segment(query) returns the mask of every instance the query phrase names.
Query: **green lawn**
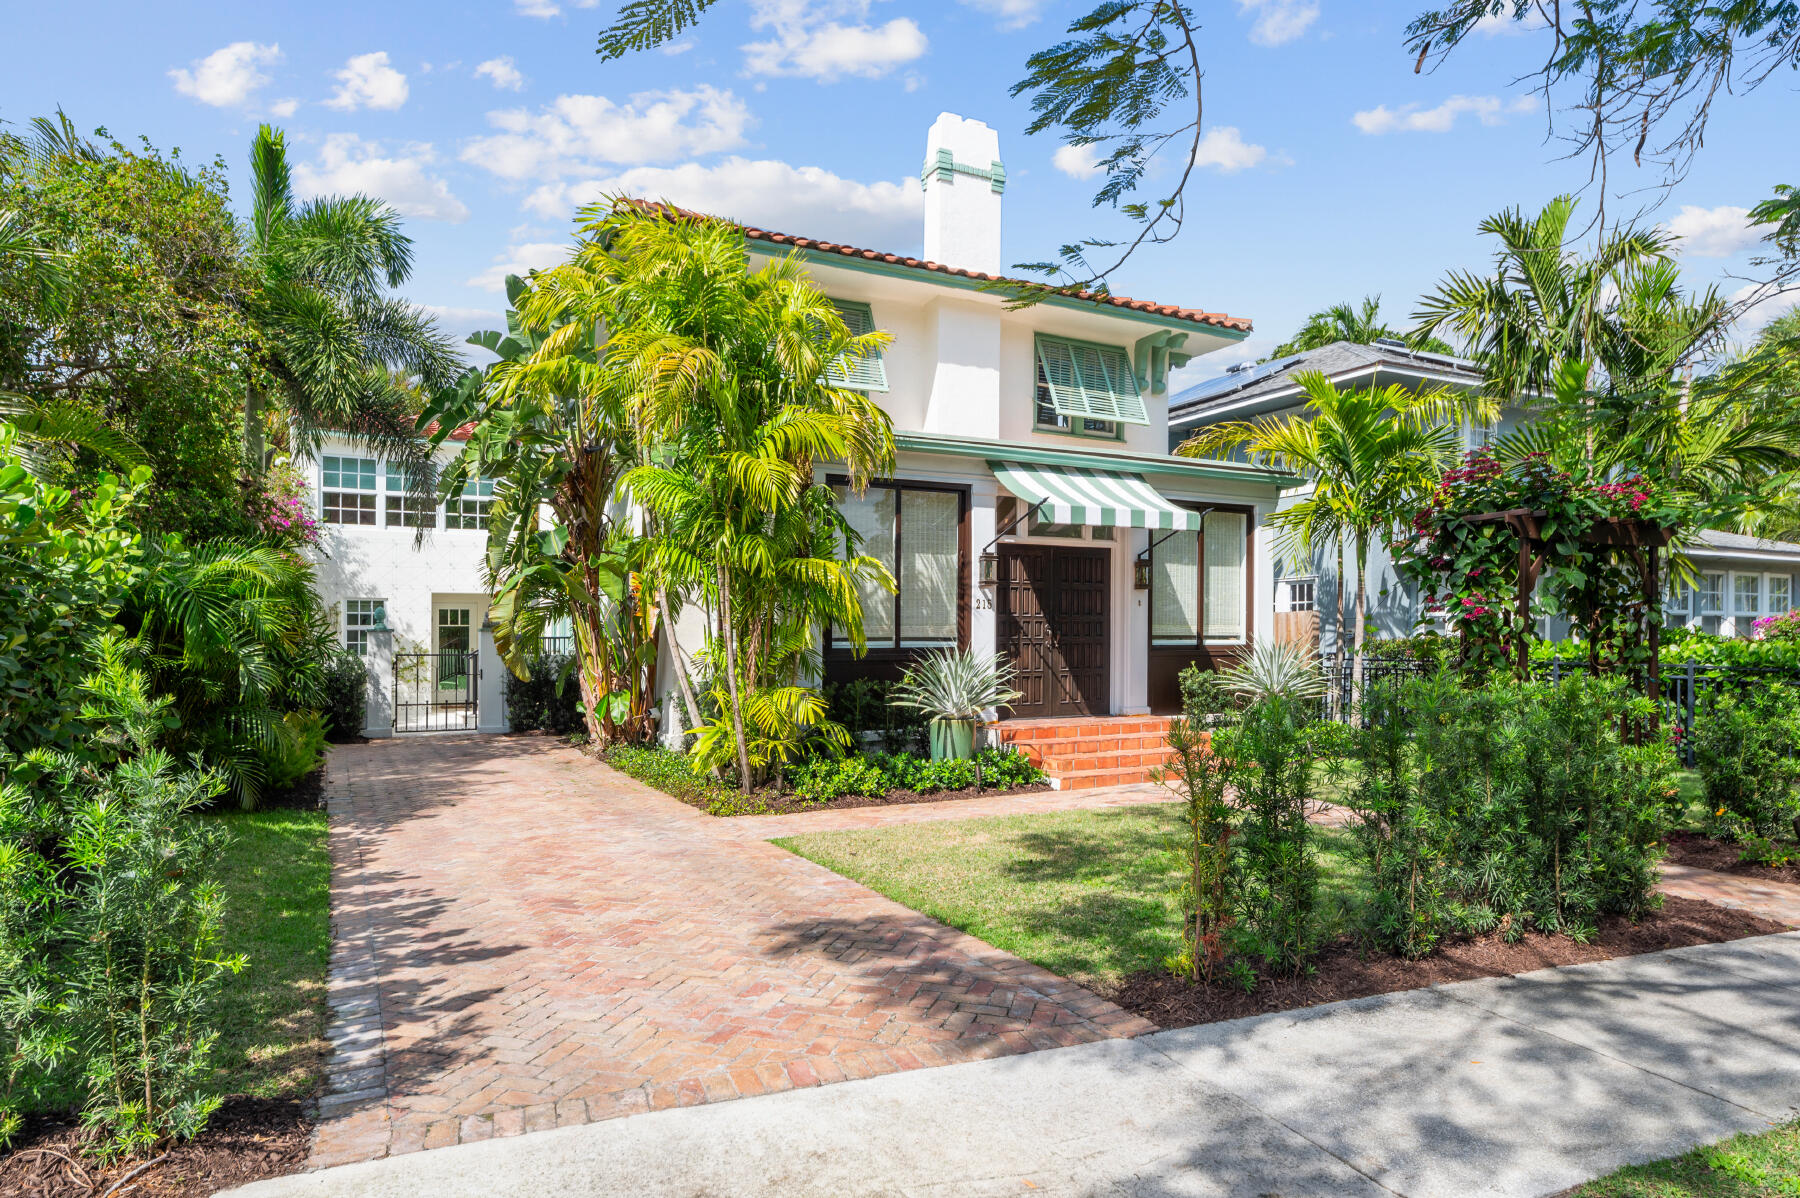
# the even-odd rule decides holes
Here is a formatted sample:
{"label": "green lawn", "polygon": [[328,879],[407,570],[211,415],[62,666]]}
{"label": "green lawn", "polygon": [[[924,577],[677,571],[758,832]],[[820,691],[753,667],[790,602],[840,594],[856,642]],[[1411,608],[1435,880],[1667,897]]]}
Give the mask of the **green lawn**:
{"label": "green lawn", "polygon": [[221,1039],[215,1052],[216,1082],[219,1093],[245,1093],[261,1097],[303,1097],[313,1092],[322,1077],[327,969],[329,956],[329,864],[324,811],[276,810],[208,816],[228,827],[234,837],[224,865],[226,951],[248,957],[246,969],[226,981]]}
{"label": "green lawn", "polygon": [[[1170,804],[1096,811],[1078,811],[926,823],[783,838],[775,843],[961,930],[1064,976],[1091,984],[1104,984],[1140,970],[1155,968],[1178,950],[1176,901],[1180,869],[1168,847],[1178,834],[1177,806]],[[1348,833],[1321,828],[1319,840],[1329,923],[1345,919],[1361,878],[1348,856]]]}
{"label": "green lawn", "polygon": [[1775,1198],[1779,1196],[1800,1196],[1800,1123],[1791,1123],[1765,1133],[1748,1133],[1666,1160],[1626,1168],[1570,1191],[1568,1198]]}

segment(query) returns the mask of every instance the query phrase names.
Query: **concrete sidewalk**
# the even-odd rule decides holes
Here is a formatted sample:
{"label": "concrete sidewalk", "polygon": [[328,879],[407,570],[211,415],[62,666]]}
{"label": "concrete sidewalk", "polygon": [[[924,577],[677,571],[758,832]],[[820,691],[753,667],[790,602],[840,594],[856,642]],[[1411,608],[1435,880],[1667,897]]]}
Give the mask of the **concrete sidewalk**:
{"label": "concrete sidewalk", "polygon": [[374,1161],[262,1182],[231,1192],[244,1198],[560,1195],[1099,1195],[1440,1196],[1549,1194],[1610,1169],[1800,1115],[1800,932],[1384,996],[1270,1016],[655,1113]]}

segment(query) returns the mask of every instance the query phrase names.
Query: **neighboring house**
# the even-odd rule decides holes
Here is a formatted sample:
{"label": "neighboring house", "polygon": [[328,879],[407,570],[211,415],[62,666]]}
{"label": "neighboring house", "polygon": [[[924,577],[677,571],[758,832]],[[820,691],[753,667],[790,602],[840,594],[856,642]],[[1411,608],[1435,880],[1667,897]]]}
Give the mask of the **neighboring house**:
{"label": "neighboring house", "polygon": [[[1169,442],[1171,450],[1209,426],[1300,413],[1306,401],[1295,376],[1317,370],[1342,389],[1385,388],[1394,384],[1416,392],[1440,388],[1471,393],[1481,388],[1484,376],[1474,362],[1450,356],[1412,350],[1402,342],[1382,339],[1367,345],[1342,341],[1260,364],[1246,364],[1181,392],[1169,401]],[[1335,547],[1317,546],[1299,562],[1276,553],[1273,630],[1284,639],[1317,641],[1322,653],[1335,653],[1340,642],[1337,615],[1340,582]],[[1376,543],[1369,554],[1366,605],[1375,636],[1386,638],[1410,635],[1424,612],[1413,590],[1397,576],[1384,544]],[[1508,409],[1494,426],[1464,425],[1464,448],[1477,448],[1520,423],[1522,412]],[[1355,566],[1346,547],[1343,605],[1346,627],[1354,620]],[[1284,492],[1281,507],[1289,506],[1311,493],[1305,483]]]}
{"label": "neighboring house", "polygon": [[1796,575],[1800,575],[1800,545],[1725,532],[1708,530],[1700,532],[1692,543],[1680,550],[1694,566],[1694,585],[1672,584],[1665,607],[1665,626],[1678,626],[1727,636],[1748,637],[1757,618],[1785,613],[1795,608]]}
{"label": "neighboring house", "polygon": [[[346,648],[360,653],[379,614],[394,632],[396,647],[434,652],[465,651],[474,646],[473,632],[487,617],[488,594],[482,577],[492,482],[471,484],[463,496],[441,504],[409,494],[404,471],[348,438],[328,436],[311,466],[321,535],[314,556],[319,595],[336,616]],[[455,458],[455,447],[447,447],[439,456],[440,467]]]}

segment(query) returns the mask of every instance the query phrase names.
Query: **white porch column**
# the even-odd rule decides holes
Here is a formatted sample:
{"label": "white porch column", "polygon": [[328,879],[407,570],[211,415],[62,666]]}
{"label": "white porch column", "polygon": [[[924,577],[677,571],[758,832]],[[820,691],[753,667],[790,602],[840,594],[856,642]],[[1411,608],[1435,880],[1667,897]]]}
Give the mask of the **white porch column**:
{"label": "white porch column", "polygon": [[484,620],[479,629],[477,656],[477,731],[481,733],[502,733],[510,731],[510,720],[506,705],[505,690],[506,667],[498,655],[494,641],[491,621]]}
{"label": "white porch column", "polygon": [[394,734],[394,717],[392,691],[394,652],[394,633],[383,621],[380,625],[368,630],[365,663],[367,670],[366,714],[363,735],[371,739],[389,738]]}

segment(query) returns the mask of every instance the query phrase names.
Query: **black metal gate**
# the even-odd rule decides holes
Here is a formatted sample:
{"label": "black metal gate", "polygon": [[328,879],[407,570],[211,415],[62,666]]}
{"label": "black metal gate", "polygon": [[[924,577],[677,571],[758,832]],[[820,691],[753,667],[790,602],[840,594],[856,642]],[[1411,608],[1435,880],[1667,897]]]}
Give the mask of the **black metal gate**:
{"label": "black metal gate", "polygon": [[477,684],[480,674],[475,650],[434,651],[396,652],[394,656],[393,704],[395,732],[474,731],[477,726]]}

